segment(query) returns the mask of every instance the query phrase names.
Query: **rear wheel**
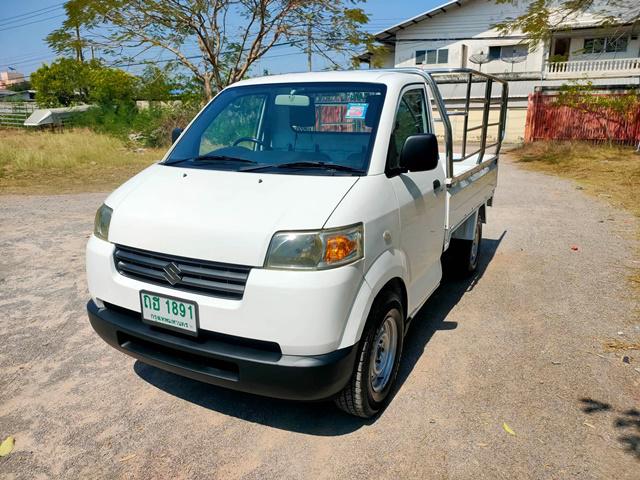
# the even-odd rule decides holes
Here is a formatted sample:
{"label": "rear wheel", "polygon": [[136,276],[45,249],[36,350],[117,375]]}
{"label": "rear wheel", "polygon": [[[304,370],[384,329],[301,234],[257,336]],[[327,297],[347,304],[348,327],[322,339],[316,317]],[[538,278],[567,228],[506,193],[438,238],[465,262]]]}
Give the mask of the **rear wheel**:
{"label": "rear wheel", "polygon": [[457,277],[463,277],[472,275],[476,272],[481,251],[482,229],[482,224],[479,217],[476,223],[476,227],[474,233],[474,237],[472,240],[452,239],[449,248],[445,254],[443,259],[444,261],[445,273]]}
{"label": "rear wheel", "polygon": [[350,414],[365,418],[369,418],[375,415],[388,403],[396,378],[402,351],[404,332],[404,314],[400,297],[395,291],[385,291],[374,302],[358,351],[357,360],[352,376],[348,384],[338,396],[335,401],[338,407]]}

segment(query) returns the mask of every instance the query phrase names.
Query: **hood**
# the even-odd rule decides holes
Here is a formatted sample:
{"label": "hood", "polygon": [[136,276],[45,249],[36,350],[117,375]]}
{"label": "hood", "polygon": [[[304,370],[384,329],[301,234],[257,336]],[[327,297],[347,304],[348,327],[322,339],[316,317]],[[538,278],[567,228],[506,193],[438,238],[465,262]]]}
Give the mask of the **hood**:
{"label": "hood", "polygon": [[358,181],[358,177],[346,176],[318,176],[229,172],[153,165],[112,193],[105,203],[113,209],[108,241],[118,244],[163,253],[198,259],[251,266],[262,266],[271,238],[276,231],[318,229],[323,226],[332,212],[351,187]]}

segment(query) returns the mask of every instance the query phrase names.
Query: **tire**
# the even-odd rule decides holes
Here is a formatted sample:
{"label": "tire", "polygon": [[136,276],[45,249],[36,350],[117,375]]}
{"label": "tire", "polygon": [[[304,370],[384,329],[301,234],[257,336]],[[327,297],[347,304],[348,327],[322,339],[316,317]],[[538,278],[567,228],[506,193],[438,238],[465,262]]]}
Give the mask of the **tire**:
{"label": "tire", "polygon": [[482,224],[479,218],[477,219],[474,239],[470,240],[452,239],[449,248],[443,257],[444,268],[446,276],[461,278],[469,277],[477,271],[479,257],[481,252],[482,234]]}
{"label": "tire", "polygon": [[390,289],[381,293],[374,302],[358,349],[357,359],[352,376],[348,384],[338,395],[335,400],[336,405],[344,411],[352,415],[364,418],[372,418],[385,407],[391,398],[390,393],[393,389],[395,383],[402,353],[404,334],[404,314],[400,294]]}

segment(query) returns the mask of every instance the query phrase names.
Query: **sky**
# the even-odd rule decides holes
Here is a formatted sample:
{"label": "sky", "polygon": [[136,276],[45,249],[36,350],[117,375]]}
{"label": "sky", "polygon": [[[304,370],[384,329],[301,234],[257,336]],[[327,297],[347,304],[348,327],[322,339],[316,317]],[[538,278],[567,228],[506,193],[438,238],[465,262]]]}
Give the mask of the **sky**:
{"label": "sky", "polygon": [[[43,63],[48,63],[55,58],[55,54],[50,50],[44,40],[47,34],[59,27],[64,19],[63,0],[0,0],[0,71],[4,71],[11,67],[26,75],[34,71]],[[362,6],[370,16],[370,22],[365,30],[374,33],[428,10],[444,2],[444,0],[370,0]],[[290,46],[283,46],[272,49],[253,70],[260,73],[266,69],[273,74],[306,70],[306,55]],[[155,52],[147,59],[154,60],[168,59],[171,55],[160,52]],[[314,69],[323,67],[323,61],[319,58],[314,58]],[[132,73],[137,73],[141,67],[129,67]]]}

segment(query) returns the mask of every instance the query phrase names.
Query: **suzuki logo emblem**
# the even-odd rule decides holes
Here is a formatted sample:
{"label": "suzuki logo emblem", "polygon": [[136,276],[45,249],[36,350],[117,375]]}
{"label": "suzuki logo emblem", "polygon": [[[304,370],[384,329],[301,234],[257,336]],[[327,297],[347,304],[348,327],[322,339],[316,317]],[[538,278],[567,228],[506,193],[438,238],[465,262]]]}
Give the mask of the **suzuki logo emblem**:
{"label": "suzuki logo emblem", "polygon": [[167,264],[163,267],[165,280],[166,279],[172,286],[181,281],[182,277],[181,276],[181,272],[178,266],[173,262]]}

